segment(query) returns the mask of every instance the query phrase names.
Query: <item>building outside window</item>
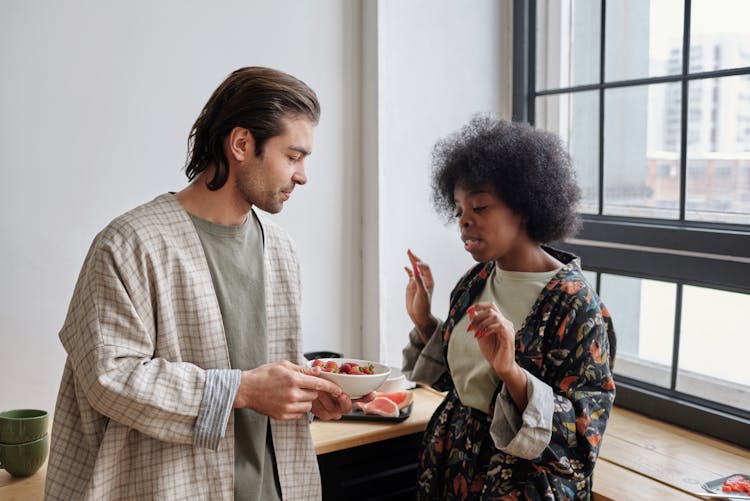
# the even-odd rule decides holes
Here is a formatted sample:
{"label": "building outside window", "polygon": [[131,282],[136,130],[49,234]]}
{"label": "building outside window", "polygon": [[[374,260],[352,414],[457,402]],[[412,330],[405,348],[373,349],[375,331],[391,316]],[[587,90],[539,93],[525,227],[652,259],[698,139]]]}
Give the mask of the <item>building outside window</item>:
{"label": "building outside window", "polygon": [[750,2],[737,0],[518,0],[514,1],[514,117],[559,134],[568,145],[582,190],[583,232],[562,245],[581,256],[584,268],[612,313],[618,338],[615,378],[618,384],[618,404],[750,447],[750,175],[750,29]]}

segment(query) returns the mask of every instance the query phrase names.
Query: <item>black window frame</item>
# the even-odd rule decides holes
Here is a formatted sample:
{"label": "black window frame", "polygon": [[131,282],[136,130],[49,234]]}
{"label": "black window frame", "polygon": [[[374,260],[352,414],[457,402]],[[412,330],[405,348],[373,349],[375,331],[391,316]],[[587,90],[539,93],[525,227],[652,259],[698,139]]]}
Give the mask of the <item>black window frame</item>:
{"label": "black window frame", "polygon": [[[616,405],[735,443],[750,448],[750,413],[675,390],[678,367],[682,289],[686,284],[740,293],[750,293],[750,225],[741,225],[690,221],[685,219],[689,82],[696,80],[750,74],[750,67],[689,73],[691,0],[684,0],[682,71],[676,75],[605,82],[606,0],[601,0],[600,65],[599,83],[538,91],[535,83],[536,55],[536,0],[513,0],[513,95],[512,120],[534,124],[536,97],[596,90],[599,94],[599,154],[598,163],[599,189],[598,214],[582,214],[583,228],[575,238],[557,245],[580,256],[585,269],[596,273],[598,291],[602,272],[676,283],[676,302],[673,357],[670,389],[615,374],[617,388]],[[671,220],[603,215],[605,89],[678,81],[681,85],[680,178],[679,220]],[[750,332],[749,322],[742,327]]]}

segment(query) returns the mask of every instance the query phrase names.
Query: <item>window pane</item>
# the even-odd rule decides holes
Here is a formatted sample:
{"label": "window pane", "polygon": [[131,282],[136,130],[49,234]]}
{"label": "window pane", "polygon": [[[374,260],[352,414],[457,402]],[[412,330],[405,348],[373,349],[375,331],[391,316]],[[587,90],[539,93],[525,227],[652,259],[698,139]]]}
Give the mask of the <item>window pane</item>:
{"label": "window pane", "polygon": [[691,8],[691,29],[690,72],[699,72],[750,66],[750,31],[748,27],[748,20],[750,16],[750,3],[746,0],[693,0]]}
{"label": "window pane", "polygon": [[599,189],[598,176],[598,158],[599,154],[598,139],[598,123],[599,105],[598,90],[567,94],[543,96],[535,100],[535,122],[538,127],[558,134],[567,145],[577,174],[577,180],[582,192],[580,212],[598,214],[598,193]]}
{"label": "window pane", "polygon": [[601,299],[611,313],[617,338],[617,353],[615,363],[615,373],[669,388],[671,381],[671,374],[675,309],[676,285],[671,283],[606,274],[601,275]]}
{"label": "window pane", "polygon": [[745,224],[750,224],[750,75],[737,76],[690,81],[688,96],[688,148],[686,190],[686,219],[693,220]]}
{"label": "window pane", "polygon": [[684,8],[682,0],[608,0],[606,4],[605,81],[611,81],[678,74],[682,72],[683,19]]}
{"label": "window pane", "polygon": [[604,155],[604,214],[613,215],[675,219],[679,217],[679,178],[680,120],[681,89],[679,82],[642,86],[608,89],[605,94]]}
{"label": "window pane", "polygon": [[536,5],[536,90],[559,88],[599,82],[601,7],[601,0],[539,0]]}
{"label": "window pane", "polygon": [[590,285],[594,288],[596,287],[597,279],[597,273],[594,271],[581,270],[584,276]]}
{"label": "window pane", "polygon": [[746,317],[750,307],[750,295],[684,285],[681,326],[680,347],[676,390],[742,409],[750,412],[750,365],[748,356],[750,352],[750,331]]}

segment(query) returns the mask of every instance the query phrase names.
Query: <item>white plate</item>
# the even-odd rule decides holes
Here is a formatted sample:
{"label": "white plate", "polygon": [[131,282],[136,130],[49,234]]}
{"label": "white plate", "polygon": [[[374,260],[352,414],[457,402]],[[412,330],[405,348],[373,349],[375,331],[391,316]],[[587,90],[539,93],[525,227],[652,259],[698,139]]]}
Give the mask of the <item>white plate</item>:
{"label": "white plate", "polygon": [[711,493],[730,495],[734,498],[745,498],[750,499],[749,494],[738,492],[723,492],[722,487],[727,479],[738,476],[750,481],[750,475],[742,474],[733,474],[703,483],[700,486]]}

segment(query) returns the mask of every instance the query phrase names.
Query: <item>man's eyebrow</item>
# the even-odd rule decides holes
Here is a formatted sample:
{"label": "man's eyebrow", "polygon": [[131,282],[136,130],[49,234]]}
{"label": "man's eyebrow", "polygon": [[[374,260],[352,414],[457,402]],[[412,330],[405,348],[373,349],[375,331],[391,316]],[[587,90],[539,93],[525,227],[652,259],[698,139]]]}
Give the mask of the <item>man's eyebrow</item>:
{"label": "man's eyebrow", "polygon": [[300,153],[304,155],[304,156],[308,156],[311,155],[311,151],[305,149],[305,148],[298,146],[290,146],[289,149]]}

